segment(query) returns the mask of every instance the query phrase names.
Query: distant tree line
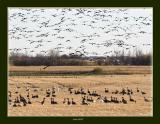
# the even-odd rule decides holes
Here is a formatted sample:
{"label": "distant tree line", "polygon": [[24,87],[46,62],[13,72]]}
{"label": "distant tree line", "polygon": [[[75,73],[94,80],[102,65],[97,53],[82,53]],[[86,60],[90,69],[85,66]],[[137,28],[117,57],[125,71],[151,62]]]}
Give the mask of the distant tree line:
{"label": "distant tree line", "polygon": [[10,65],[21,66],[60,66],[78,66],[101,65],[151,65],[151,55],[150,53],[146,54],[144,54],[140,51],[136,51],[135,55],[134,56],[129,54],[127,55],[124,54],[124,52],[114,55],[105,57],[86,57],[78,55],[73,54],[71,55],[59,55],[59,53],[57,51],[51,50],[50,51],[47,55],[39,54],[35,55],[37,56],[30,56],[26,54],[11,52],[9,56],[9,61]]}

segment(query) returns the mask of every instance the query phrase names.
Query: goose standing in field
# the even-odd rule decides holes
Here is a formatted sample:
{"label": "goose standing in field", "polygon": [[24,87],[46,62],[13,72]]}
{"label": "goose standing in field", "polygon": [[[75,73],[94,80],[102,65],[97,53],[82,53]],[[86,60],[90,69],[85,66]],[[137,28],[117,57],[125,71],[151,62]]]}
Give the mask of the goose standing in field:
{"label": "goose standing in field", "polygon": [[53,99],[55,98],[51,97],[51,104],[59,104]]}
{"label": "goose standing in field", "polygon": [[139,90],[137,86],[137,92],[141,91]]}
{"label": "goose standing in field", "polygon": [[131,91],[127,86],[127,93],[125,94],[130,95],[131,95]]}
{"label": "goose standing in field", "polygon": [[91,93],[89,89],[88,90],[87,92],[90,96]]}
{"label": "goose standing in field", "polygon": [[13,107],[17,107],[16,100],[16,98],[13,104]]}
{"label": "goose standing in field", "polygon": [[36,92],[39,90],[35,89],[32,91]]}
{"label": "goose standing in field", "polygon": [[27,101],[22,95],[21,97],[21,93],[19,96],[20,98],[20,102],[24,103],[23,104],[23,106],[26,106],[27,105]]}
{"label": "goose standing in field", "polygon": [[135,102],[136,104],[136,100],[134,100],[133,97],[132,99],[130,94],[129,98],[131,102]]}
{"label": "goose standing in field", "polygon": [[67,104],[70,105],[71,103],[69,100],[69,98],[67,98]]}
{"label": "goose standing in field", "polygon": [[86,94],[84,91],[80,93],[83,95],[87,95]]}
{"label": "goose standing in field", "polygon": [[84,96],[83,95],[82,100],[86,100],[86,96]]}
{"label": "goose standing in field", "polygon": [[52,94],[55,94],[56,92],[54,86],[52,89]]}
{"label": "goose standing in field", "polygon": [[12,99],[9,98],[8,101],[10,106],[12,103]]}
{"label": "goose standing in field", "polygon": [[16,103],[20,103],[20,101],[19,97],[16,97],[15,101]]}
{"label": "goose standing in field", "polygon": [[76,101],[75,103],[72,97],[72,102],[71,100],[72,105],[76,105]]}
{"label": "goose standing in field", "polygon": [[127,86],[126,90],[127,88],[127,92],[130,92],[130,90]]}
{"label": "goose standing in field", "polygon": [[111,102],[107,99],[106,95],[103,100],[104,103],[108,103]]}
{"label": "goose standing in field", "polygon": [[114,99],[111,95],[110,102],[114,102]]}
{"label": "goose standing in field", "polygon": [[28,98],[28,102],[26,103],[31,104],[32,104],[32,101],[31,103],[30,98]]}
{"label": "goose standing in field", "polygon": [[20,92],[16,91],[15,90],[15,94],[18,94]]}
{"label": "goose standing in field", "polygon": [[30,90],[27,86],[26,91],[30,91]]}
{"label": "goose standing in field", "polygon": [[82,86],[80,89],[80,92],[83,92],[84,90],[84,88]]}
{"label": "goose standing in field", "polygon": [[130,94],[133,95],[133,92],[131,88]]}
{"label": "goose standing in field", "polygon": [[50,89],[47,89],[46,92],[46,97],[50,97],[51,93]]}
{"label": "goose standing in field", "polygon": [[69,90],[70,94],[74,93],[72,91],[72,89]]}
{"label": "goose standing in field", "polygon": [[108,93],[109,91],[109,89],[107,88],[105,88],[105,93]]}
{"label": "goose standing in field", "polygon": [[8,91],[10,99],[12,96],[12,95],[11,91]]}
{"label": "goose standing in field", "polygon": [[97,97],[97,100],[102,100],[103,99],[101,95]]}
{"label": "goose standing in field", "polygon": [[38,95],[33,95],[32,93],[32,98],[38,98]]}
{"label": "goose standing in field", "polygon": [[84,105],[88,105],[89,104],[85,101],[87,100],[82,99],[82,103],[80,104]]}
{"label": "goose standing in field", "polygon": [[31,97],[30,96],[29,92],[28,91],[27,98]]}
{"label": "goose standing in field", "polygon": [[55,88],[52,88],[52,97],[56,97],[55,92],[56,94],[55,89]]}
{"label": "goose standing in field", "polygon": [[112,92],[112,94],[118,94],[120,92],[118,90],[114,90],[116,91]]}
{"label": "goose standing in field", "polygon": [[41,105],[43,105],[45,101],[45,96],[41,102],[40,101]]}
{"label": "goose standing in field", "polygon": [[85,95],[86,95],[85,90],[84,92],[84,88],[81,87],[80,92],[80,94]]}
{"label": "goose standing in field", "polygon": [[66,102],[66,98],[64,98],[63,103],[64,105]]}
{"label": "goose standing in field", "polygon": [[117,99],[119,98],[115,98],[115,103],[119,103],[121,102]]}
{"label": "goose standing in field", "polygon": [[74,94],[77,95],[78,95],[78,94],[77,90],[74,90]]}
{"label": "goose standing in field", "polygon": [[145,97],[144,98],[145,103],[146,102],[150,102],[150,100]]}
{"label": "goose standing in field", "polygon": [[122,91],[119,93],[123,95],[126,94],[126,90],[123,88],[122,87]]}
{"label": "goose standing in field", "polygon": [[12,100],[11,98],[12,94],[11,96],[11,91],[9,91],[9,96],[8,101],[11,106]]}
{"label": "goose standing in field", "polygon": [[89,102],[95,102],[91,96],[89,99],[88,95],[86,100]]}
{"label": "goose standing in field", "polygon": [[69,87],[68,90],[69,91],[73,89],[72,87]]}
{"label": "goose standing in field", "polygon": [[100,96],[99,93],[98,95],[96,91],[93,91],[91,95],[92,96],[97,97],[95,96]]}
{"label": "goose standing in field", "polygon": [[122,98],[122,102],[123,104],[127,104],[127,102],[124,98],[123,96]]}
{"label": "goose standing in field", "polygon": [[147,94],[143,91],[141,91],[141,93],[142,95]]}

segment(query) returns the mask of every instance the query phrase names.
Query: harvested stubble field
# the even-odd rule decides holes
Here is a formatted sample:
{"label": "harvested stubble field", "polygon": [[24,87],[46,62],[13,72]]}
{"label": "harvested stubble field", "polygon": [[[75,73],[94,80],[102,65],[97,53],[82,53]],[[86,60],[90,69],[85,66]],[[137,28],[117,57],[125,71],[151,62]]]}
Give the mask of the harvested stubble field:
{"label": "harvested stubble field", "polygon": [[62,75],[60,76],[67,75],[93,75],[94,73],[94,69],[99,68],[103,70],[101,73],[101,75],[121,75],[138,74],[150,74],[151,72],[151,68],[146,66],[112,66],[49,66],[48,68],[42,69],[46,66],[26,66],[28,67],[22,66],[11,66],[9,75],[12,76],[49,76]]}
{"label": "harvested stubble field", "polygon": [[[12,92],[12,98],[11,96],[12,102],[20,94],[26,98],[28,92],[25,89],[29,89],[30,94],[38,94],[39,98],[30,98],[32,104],[28,104],[25,106],[17,107],[13,107],[13,103],[10,105],[8,105],[8,115],[11,116],[152,116],[152,85],[152,80],[151,67],[143,66],[134,67],[128,66],[117,66],[119,67],[113,66],[104,66],[103,69],[109,71],[113,75],[107,74],[109,75],[79,75],[73,76],[75,75],[51,76],[9,76],[8,83],[8,90]],[[86,94],[88,89],[91,91],[95,91],[102,96],[106,96],[110,101],[110,97],[116,97],[120,102],[123,96],[126,101],[127,99],[127,104],[119,103],[105,103],[101,100],[97,100],[98,97],[93,97],[94,102],[86,102],[90,105],[81,105],[82,97],[85,96],[80,94],[76,95],[74,94],[74,90],[79,90],[82,86]],[[86,70],[90,69],[91,70],[96,67],[90,66],[92,67],[78,67],[64,66],[62,67],[49,67],[44,71],[63,71],[67,70],[68,71],[72,70],[73,71]],[[50,88],[55,87],[55,92],[56,97],[54,98],[59,104],[50,104],[50,97],[46,97],[45,103],[42,106],[41,103],[46,94],[46,89]],[[129,101],[129,95],[115,94],[111,93],[117,90],[120,92],[123,88],[128,88],[133,90],[132,98],[136,100],[136,102]],[[39,67],[9,67],[10,71],[39,71]],[[71,101],[72,97],[76,103],[76,105],[68,105],[67,103],[63,104],[64,98],[69,98]],[[130,74],[121,75],[113,74],[115,70],[124,71]],[[73,93],[71,94],[67,89],[72,87]],[[105,94],[105,88],[109,88],[109,92]],[[149,101],[149,102],[144,101],[144,95]],[[137,86],[140,91],[137,93]],[[145,92],[147,94],[142,94],[141,91]],[[86,96],[91,97],[87,94]]]}
{"label": "harvested stubble field", "polygon": [[62,72],[69,71],[67,72],[72,71],[91,71],[95,68],[97,67],[101,68],[105,71],[109,73],[113,74],[117,72],[121,73],[123,72],[127,73],[128,71],[128,74],[142,74],[151,73],[151,67],[149,66],[50,66],[44,70],[43,67],[45,66],[26,66],[28,67],[24,66],[10,66],[9,71],[12,72],[39,72],[44,71],[48,72],[49,71]]}

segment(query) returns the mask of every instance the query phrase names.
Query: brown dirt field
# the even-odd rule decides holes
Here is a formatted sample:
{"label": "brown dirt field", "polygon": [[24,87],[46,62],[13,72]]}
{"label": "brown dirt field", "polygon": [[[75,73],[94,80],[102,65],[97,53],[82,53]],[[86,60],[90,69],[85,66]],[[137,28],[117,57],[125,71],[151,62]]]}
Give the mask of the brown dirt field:
{"label": "brown dirt field", "polygon": [[[12,92],[12,101],[18,95],[13,92],[17,91],[25,97],[26,97],[27,93],[26,91],[26,87],[29,87],[31,94],[38,94],[39,98],[35,99],[31,98],[31,102],[34,104],[20,107],[12,107],[12,105],[8,105],[8,116],[153,116],[152,109],[152,84],[152,74],[146,74],[144,75],[140,74],[136,74],[134,75],[108,75],[86,76],[48,76],[39,77],[41,76],[33,77],[35,76],[29,77],[22,76],[16,77],[9,77],[8,82],[8,90]],[[132,98],[136,99],[136,103],[131,101],[130,103],[128,95],[123,96],[128,102],[127,104],[119,103],[120,104],[110,103],[103,103],[97,100],[97,96],[92,98],[97,102],[86,105],[81,105],[81,97],[84,95],[77,95],[68,93],[68,87],[73,87],[74,89],[78,89],[82,86],[86,92],[89,88],[91,91],[96,90],[98,94],[100,94],[109,98],[112,96],[118,98],[118,100],[121,100],[122,94],[112,94],[111,92],[115,91],[116,89],[120,91],[123,88],[127,87],[133,90]],[[50,98],[47,97],[43,106],[40,103],[45,95],[45,91],[47,88],[51,88],[54,86],[56,89],[56,95],[55,100],[59,103],[56,105],[50,105]],[[73,98],[77,105],[71,105],[63,104],[62,102],[64,98]],[[136,91],[137,86],[141,90],[148,94],[143,95],[139,92]],[[109,93],[104,93],[104,87],[109,88]],[[143,96],[150,100],[150,102],[145,102]],[[34,91],[36,88],[38,91]]]}

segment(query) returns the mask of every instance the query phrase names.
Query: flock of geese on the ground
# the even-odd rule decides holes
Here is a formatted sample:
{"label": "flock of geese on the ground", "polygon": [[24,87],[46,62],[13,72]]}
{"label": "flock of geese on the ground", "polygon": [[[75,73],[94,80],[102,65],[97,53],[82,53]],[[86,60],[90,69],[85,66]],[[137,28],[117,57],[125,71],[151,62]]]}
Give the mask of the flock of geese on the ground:
{"label": "flock of geese on the ground", "polygon": [[[45,90],[45,92],[44,97],[42,96],[37,92],[38,90],[36,89],[32,90],[36,93],[30,93],[31,90],[28,88],[26,88],[26,95],[20,95],[22,94],[18,91],[13,92],[9,91],[8,92],[8,98],[9,106],[14,107],[18,107],[27,106],[30,104],[34,104],[34,99],[38,99],[40,98],[41,100],[35,101],[40,105],[45,105],[47,101],[46,100],[46,99],[50,99],[50,104],[52,105],[57,104],[76,105],[91,105],[89,104],[100,102],[100,103],[119,104],[128,104],[131,102],[135,103],[136,105],[137,100],[133,98],[133,95],[136,94],[142,95],[144,102],[149,102],[153,101],[149,98],[145,98],[147,97],[145,96],[147,93],[143,91],[138,88],[133,92],[133,90],[128,88],[123,88],[120,90],[115,90],[110,91],[109,88],[105,88],[103,92],[104,95],[103,95],[99,93],[95,90],[92,91],[91,89],[85,89],[82,87],[78,89],[75,89],[71,87],[70,86],[67,90],[68,99],[67,97],[63,99],[62,97],[62,101],[56,101],[57,93],[58,92],[55,87],[53,87]],[[81,100],[77,102],[78,101],[74,101],[73,96],[76,97],[78,96],[81,97]],[[122,97],[115,97],[115,95],[119,95]],[[126,94],[128,97],[128,99],[125,98]],[[109,97],[107,96],[111,94],[111,96]],[[19,89],[22,87],[18,87]],[[42,100],[41,98],[43,98]],[[16,98],[13,98],[14,97]]]}
{"label": "flock of geese on the ground", "polygon": [[[76,54],[84,56],[91,55],[95,56],[100,54],[105,55],[116,54],[112,47],[118,48],[122,50],[128,50],[136,48],[141,45],[143,47],[151,46],[151,42],[149,41],[135,41],[135,37],[137,40],[140,38],[147,37],[151,35],[150,27],[152,24],[152,20],[150,15],[146,16],[142,15],[132,16],[130,13],[130,9],[120,9],[113,9],[84,8],[69,8],[45,9],[39,8],[35,9],[27,8],[20,8],[18,9],[11,9],[9,15],[9,29],[8,33],[10,42],[21,41],[24,46],[18,48],[13,46],[9,48],[10,52],[22,53],[27,52],[30,54],[33,54],[37,52],[46,55],[49,51],[45,46],[52,46],[52,48],[60,53],[68,53],[72,55]],[[103,49],[102,53],[98,52]],[[134,39],[135,42],[129,42],[133,40]]]}

